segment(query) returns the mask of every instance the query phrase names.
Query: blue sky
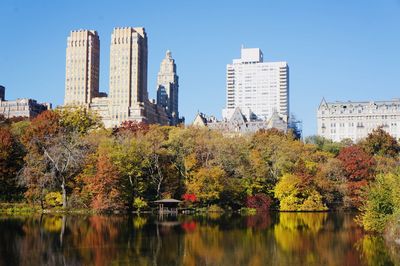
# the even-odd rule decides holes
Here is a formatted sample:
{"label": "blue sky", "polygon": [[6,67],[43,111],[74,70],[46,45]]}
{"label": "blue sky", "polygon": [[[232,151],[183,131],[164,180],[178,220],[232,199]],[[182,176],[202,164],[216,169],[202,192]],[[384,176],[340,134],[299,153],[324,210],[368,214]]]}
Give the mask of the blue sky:
{"label": "blue sky", "polygon": [[219,116],[225,103],[225,66],[239,56],[241,46],[262,48],[266,61],[287,61],[290,67],[290,109],[303,123],[304,135],[316,134],[316,110],[323,96],[329,101],[344,100],[382,100],[400,97],[400,0],[353,0],[319,1],[313,0],[247,1],[173,1],[117,1],[80,1],[76,0],[62,1],[21,1],[1,0],[0,5],[0,84],[6,85],[6,98],[31,97],[43,102],[48,101],[56,105],[62,104],[64,95],[65,61],[66,38],[72,29],[94,29],[99,32],[101,44],[101,69],[100,86],[102,91],[108,91],[109,46],[112,27],[133,26],[142,26],[146,28],[149,40],[149,96],[155,98],[156,77],[160,63],[168,48],[176,60],[180,79],[180,111],[190,123],[198,111]]}

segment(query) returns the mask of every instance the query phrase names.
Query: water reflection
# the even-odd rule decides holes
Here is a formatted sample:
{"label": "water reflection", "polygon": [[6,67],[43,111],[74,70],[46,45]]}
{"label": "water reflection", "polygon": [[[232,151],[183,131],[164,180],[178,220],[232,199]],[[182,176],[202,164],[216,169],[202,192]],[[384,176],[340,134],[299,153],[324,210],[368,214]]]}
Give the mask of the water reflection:
{"label": "water reflection", "polygon": [[400,263],[398,256],[399,251],[397,247],[389,246],[378,236],[365,235],[353,222],[353,215],[332,213],[276,213],[245,217],[228,215],[216,216],[163,216],[162,218],[149,216],[56,216],[50,215],[27,217],[0,218],[0,265],[109,265],[113,264],[150,265],[391,265]]}

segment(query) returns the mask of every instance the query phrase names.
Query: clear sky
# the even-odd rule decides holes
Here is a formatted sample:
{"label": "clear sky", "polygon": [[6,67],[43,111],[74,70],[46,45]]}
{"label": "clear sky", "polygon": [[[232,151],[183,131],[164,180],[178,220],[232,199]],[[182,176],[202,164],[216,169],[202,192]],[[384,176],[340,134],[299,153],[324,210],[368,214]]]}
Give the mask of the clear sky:
{"label": "clear sky", "polygon": [[287,61],[290,68],[290,109],[303,123],[304,135],[316,134],[316,110],[323,96],[329,101],[400,99],[400,0],[342,0],[328,1],[302,0],[236,1],[232,0],[166,1],[137,0],[121,1],[82,0],[54,1],[29,0],[23,1],[0,0],[0,84],[6,86],[6,99],[31,97],[43,102],[52,102],[55,106],[63,103],[64,92],[66,39],[72,29],[93,29],[99,32],[101,45],[100,75],[100,90],[108,92],[109,50],[112,28],[126,26],[145,27],[149,40],[149,67],[148,76],[150,97],[155,98],[156,77],[160,63],[168,48],[176,60],[180,82],[180,113],[186,117],[187,124],[191,122],[198,110],[207,114],[220,116],[225,103],[225,69],[227,64],[240,56],[240,46],[262,48],[265,61]]}

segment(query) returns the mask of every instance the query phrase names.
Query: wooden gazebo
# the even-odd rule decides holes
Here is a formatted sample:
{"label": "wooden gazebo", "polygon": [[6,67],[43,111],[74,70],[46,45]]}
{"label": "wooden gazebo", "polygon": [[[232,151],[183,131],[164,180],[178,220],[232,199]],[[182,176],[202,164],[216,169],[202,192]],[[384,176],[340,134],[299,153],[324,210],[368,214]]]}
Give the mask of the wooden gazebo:
{"label": "wooden gazebo", "polygon": [[178,206],[182,201],[174,199],[164,199],[160,200],[154,201],[154,203],[158,204],[159,208],[159,213],[178,213]]}

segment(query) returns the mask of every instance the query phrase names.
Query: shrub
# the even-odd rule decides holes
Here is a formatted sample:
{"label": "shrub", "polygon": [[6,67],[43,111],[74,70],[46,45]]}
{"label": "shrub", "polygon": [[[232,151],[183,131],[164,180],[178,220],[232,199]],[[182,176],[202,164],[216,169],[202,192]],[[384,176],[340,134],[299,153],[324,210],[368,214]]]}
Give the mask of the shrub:
{"label": "shrub", "polygon": [[197,201],[197,198],[195,194],[189,194],[187,193],[183,195],[182,198],[184,201],[192,203]]}
{"label": "shrub", "polygon": [[358,221],[362,224],[365,229],[371,231],[383,232],[388,221],[392,218],[393,214],[400,212],[400,190],[399,186],[400,178],[398,175],[390,174],[382,175],[377,176],[376,181],[366,189],[365,194],[366,200],[361,208],[362,214],[358,217]]}
{"label": "shrub", "polygon": [[148,205],[146,201],[142,198],[140,197],[138,197],[134,199],[133,206],[137,211],[139,211],[147,207]]}
{"label": "shrub", "polygon": [[207,209],[208,212],[223,212],[223,209],[217,205],[213,204],[214,205],[210,205]]}
{"label": "shrub", "polygon": [[257,212],[265,212],[269,211],[272,201],[268,196],[262,193],[259,193],[253,196],[248,196],[246,200],[246,206],[249,208],[253,208],[257,210]]}
{"label": "shrub", "polygon": [[45,197],[45,202],[47,207],[51,207],[52,208],[57,207],[61,207],[62,205],[62,196],[60,192],[49,192],[51,193],[47,193]]}

